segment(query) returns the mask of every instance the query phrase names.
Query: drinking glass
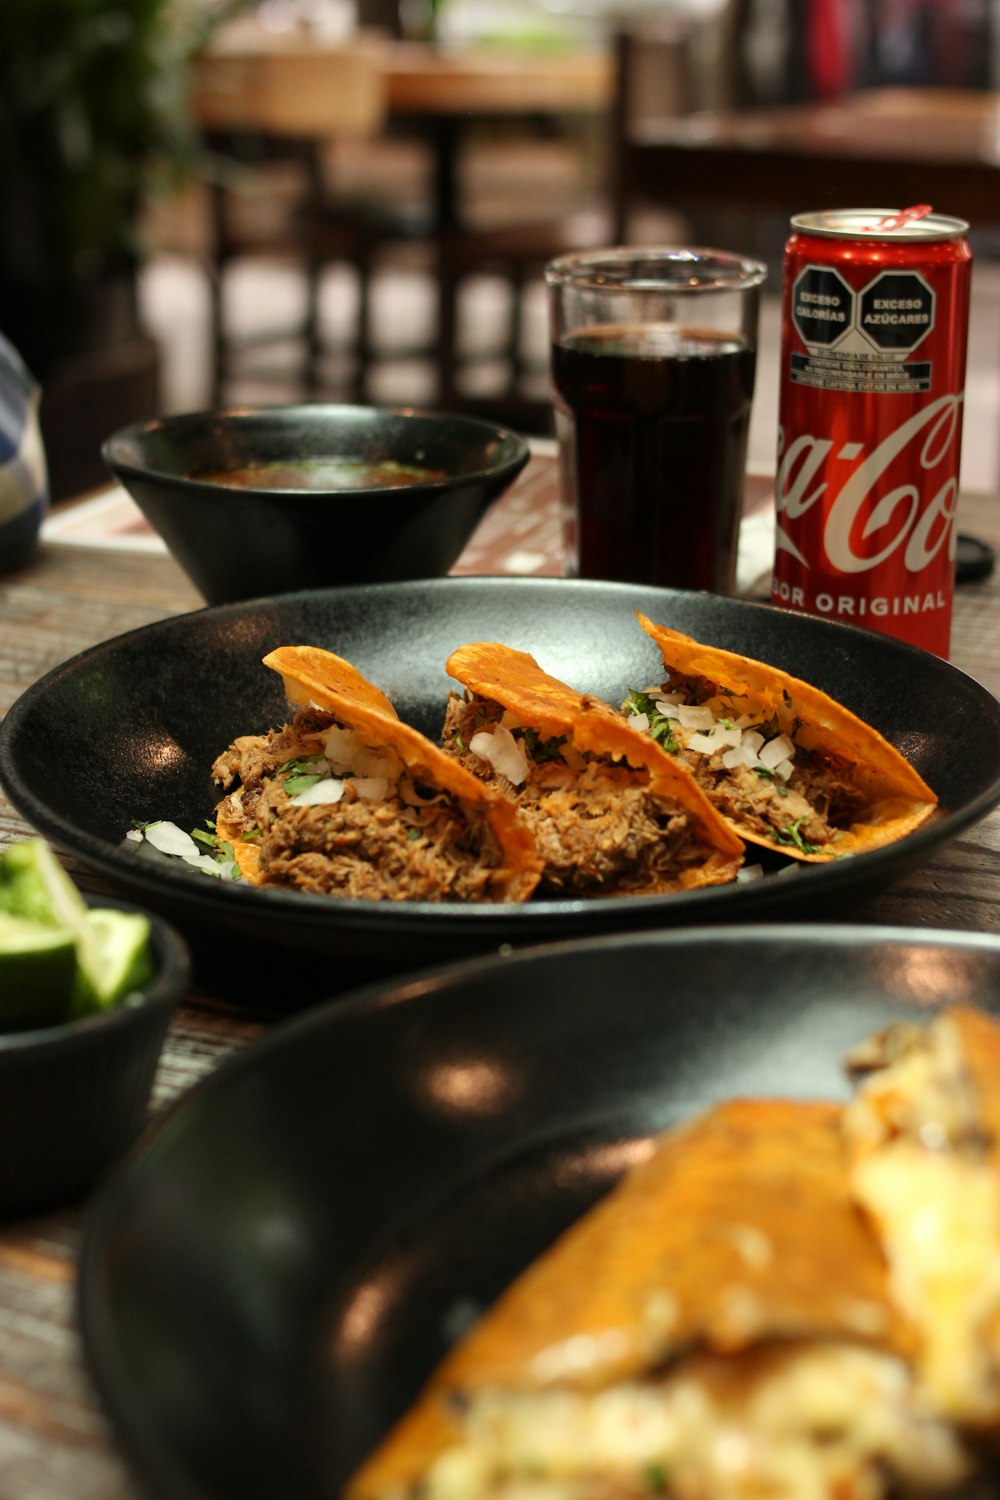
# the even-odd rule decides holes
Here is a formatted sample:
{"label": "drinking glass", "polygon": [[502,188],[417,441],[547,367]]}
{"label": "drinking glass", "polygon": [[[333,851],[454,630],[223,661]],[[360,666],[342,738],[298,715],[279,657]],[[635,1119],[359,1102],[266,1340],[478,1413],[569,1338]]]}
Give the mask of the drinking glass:
{"label": "drinking glass", "polygon": [[755,373],[760,290],[767,270],[758,260],[713,249],[674,247],[621,247],[570,254],[551,261],[546,269],[552,348],[552,367],[567,568],[571,575],[731,593],[734,587],[749,423]]}

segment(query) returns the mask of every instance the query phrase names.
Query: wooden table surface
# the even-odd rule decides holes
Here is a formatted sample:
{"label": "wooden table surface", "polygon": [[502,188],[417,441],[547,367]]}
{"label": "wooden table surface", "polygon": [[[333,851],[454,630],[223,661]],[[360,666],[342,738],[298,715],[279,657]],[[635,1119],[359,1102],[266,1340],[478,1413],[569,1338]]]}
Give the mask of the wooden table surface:
{"label": "wooden table surface", "polygon": [[[77,1207],[0,1226],[0,1500],[139,1500],[140,1486],[126,1466],[91,1387],[81,1356],[74,1311],[75,1260],[80,1240],[81,1210]],[[96,547],[45,544],[29,566],[0,580],[0,715],[40,675],[93,643],[199,605],[199,598],[169,557]],[[1000,933],[1000,811],[996,811],[854,915],[860,920]],[[495,507],[460,564],[460,571],[518,570],[539,573],[559,571],[553,459],[535,456],[516,487]],[[211,993],[192,989],[171,1026],[154,1089],[154,1108],[174,1099],[233,1049],[244,1046],[271,1024],[265,1016],[243,1013]],[[1000,696],[1000,575],[957,590],[952,660]],[[1000,503],[994,496],[963,496],[959,514],[961,529],[1000,547]],[[24,836],[31,830],[0,795],[0,845]],[[83,887],[98,890],[100,884],[69,862]]]}

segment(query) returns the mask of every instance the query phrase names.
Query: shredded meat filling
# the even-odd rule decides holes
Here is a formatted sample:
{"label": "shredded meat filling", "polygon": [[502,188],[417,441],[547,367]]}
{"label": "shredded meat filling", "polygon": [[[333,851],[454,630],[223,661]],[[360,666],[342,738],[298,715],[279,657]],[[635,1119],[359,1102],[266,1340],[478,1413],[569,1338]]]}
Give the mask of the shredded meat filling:
{"label": "shredded meat filling", "polygon": [[450,797],[405,775],[382,801],[363,800],[347,777],[340,802],[298,806],[285,789],[287,763],[322,755],[325,732],[337,719],[307,709],[282,729],[237,739],[213,764],[213,778],[228,793],[219,808],[222,817],[246,836],[255,830],[265,882],[311,893],[377,900],[471,901],[491,899],[491,880],[501,858],[487,820],[470,814]]}
{"label": "shredded meat filling", "polygon": [[538,892],[550,894],[648,894],[674,889],[685,868],[703,861],[707,849],[685,810],[649,794],[646,770],[588,755],[579,768],[567,764],[558,741],[539,741],[530,732],[517,738],[528,764],[526,779],[518,786],[467,747],[477,731],[497,724],[505,714],[501,706],[489,700],[451,694],[442,735],[443,747],[485,783],[513,801],[531,831],[544,864]]}
{"label": "shredded meat filling", "polygon": [[[797,747],[792,772],[787,782],[746,765],[728,769],[723,763],[723,750],[710,755],[687,748],[692,732],[672,723],[671,734],[678,747],[676,753],[721,813],[757,835],[782,841],[794,825],[802,842],[821,847],[833,839],[838,830],[849,827],[865,803],[863,794],[854,786],[847,763],[834,754]],[[682,691],[690,703],[702,704],[716,695],[716,686],[705,678],[686,678],[674,673],[663,687],[664,692]]]}

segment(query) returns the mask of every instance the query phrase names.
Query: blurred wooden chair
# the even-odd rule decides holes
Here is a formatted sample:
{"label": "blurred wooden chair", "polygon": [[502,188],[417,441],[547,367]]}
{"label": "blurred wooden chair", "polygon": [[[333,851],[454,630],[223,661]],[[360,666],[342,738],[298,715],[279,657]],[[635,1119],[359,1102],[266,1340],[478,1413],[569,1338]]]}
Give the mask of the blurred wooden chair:
{"label": "blurred wooden chair", "polygon": [[[436,248],[438,335],[437,360],[438,401],[443,408],[483,414],[530,432],[550,432],[553,418],[547,380],[548,350],[539,356],[530,349],[528,316],[532,294],[542,285],[545,265],[557,256],[608,242],[608,217],[602,203],[586,203],[584,190],[580,203],[552,216],[529,217],[521,211],[494,224],[464,222],[441,232]],[[463,305],[480,277],[498,282],[504,315],[498,339],[489,347],[476,349]],[[482,385],[476,374],[488,368],[492,378]],[[585,188],[583,169],[570,165],[570,170],[578,173]]]}
{"label": "blurred wooden chair", "polygon": [[[209,134],[206,139],[214,166],[208,186],[210,231],[210,315],[213,402],[221,403],[233,381],[252,379],[256,384],[268,379],[267,367],[259,358],[260,351],[290,344],[294,351],[290,366],[275,372],[293,382],[306,400],[333,393],[359,405],[369,401],[371,376],[376,359],[372,293],[374,281],[395,247],[431,241],[431,217],[417,207],[331,192],[323,143],[315,139],[298,140],[256,133]],[[239,330],[227,304],[227,273],[242,261],[264,258],[292,265],[300,274],[303,302],[296,321]],[[347,334],[335,339],[325,328],[320,294],[326,273],[338,264],[348,267],[355,281],[354,307]]]}
{"label": "blurred wooden chair", "polygon": [[[383,47],[377,37],[363,37],[333,48],[260,35],[251,26],[226,39],[225,48],[197,59],[194,81],[196,109],[206,148],[209,213],[209,273],[213,403],[223,402],[231,382],[247,365],[246,354],[293,340],[299,353],[291,370],[304,396],[311,399],[330,388],[324,364],[331,353],[349,370],[338,392],[353,401],[366,402],[372,358],[371,285],[380,257],[389,246],[430,234],[430,219],[400,205],[339,194],[328,179],[327,143],[371,138],[387,118]],[[248,258],[276,259],[295,265],[302,273],[304,304],[299,319],[292,325],[261,326],[249,333],[237,332],[228,311],[227,282],[233,266]],[[351,268],[357,284],[353,331],[337,349],[328,349],[321,318],[320,287],[325,270],[339,262]]]}
{"label": "blurred wooden chair", "polygon": [[[349,359],[348,397],[365,402],[380,355],[373,338],[372,284],[401,248],[419,245],[436,293],[437,317],[430,344],[421,350],[386,351],[392,359],[419,357],[431,364],[435,380],[434,404],[442,408],[486,411],[528,428],[549,427],[548,393],[534,399],[524,393],[530,372],[525,359],[525,306],[549,259],[606,237],[606,219],[526,209],[524,186],[517,185],[498,215],[483,219],[458,202],[458,141],[491,129],[494,117],[530,138],[532,131],[553,131],[560,109],[539,107],[537,121],[522,96],[535,87],[516,58],[506,68],[491,51],[465,68],[425,52],[415,66],[401,65],[405,100],[396,128],[410,127],[431,153],[431,188],[417,201],[407,203],[366,192],[346,193],[336,179],[336,144],[381,137],[387,110],[375,76],[372,90],[361,96],[356,68],[345,81],[356,97],[348,109],[331,76],[331,56],[280,44],[228,50],[205,63],[198,85],[198,113],[216,167],[211,175],[211,308],[215,400],[220,398],[249,346],[235,334],[227,314],[226,275],[238,260],[251,256],[280,257],[298,264],[305,280],[305,307],[295,327],[261,331],[251,337],[250,347],[296,338],[295,372],[307,397],[327,392],[331,355]],[[465,378],[484,352],[469,360],[463,302],[475,277],[499,278],[510,308],[498,345],[486,355],[500,379],[484,394]],[[350,266],[357,282],[357,310],[348,346],[330,349],[320,314],[320,287],[325,271],[337,262]],[[495,117],[488,103],[472,110],[467,95],[457,103],[449,90],[473,88],[480,77],[499,90]],[[572,114],[573,69],[567,65],[562,87],[566,114]],[[418,79],[425,103],[413,105]]]}

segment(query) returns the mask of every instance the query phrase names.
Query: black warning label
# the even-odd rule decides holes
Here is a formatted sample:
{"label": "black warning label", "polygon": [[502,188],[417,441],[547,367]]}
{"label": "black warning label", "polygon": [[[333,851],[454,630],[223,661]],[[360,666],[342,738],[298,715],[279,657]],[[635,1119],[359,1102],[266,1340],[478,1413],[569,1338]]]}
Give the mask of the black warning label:
{"label": "black warning label", "polygon": [[809,346],[829,346],[838,341],[853,324],[855,295],[852,289],[834,269],[809,265],[804,269],[796,280],[793,290],[792,319],[804,343]]}
{"label": "black warning label", "polygon": [[859,302],[859,328],[876,349],[882,351],[908,352],[916,347],[934,326],[935,293],[918,272],[889,272],[881,274],[861,292]]}

